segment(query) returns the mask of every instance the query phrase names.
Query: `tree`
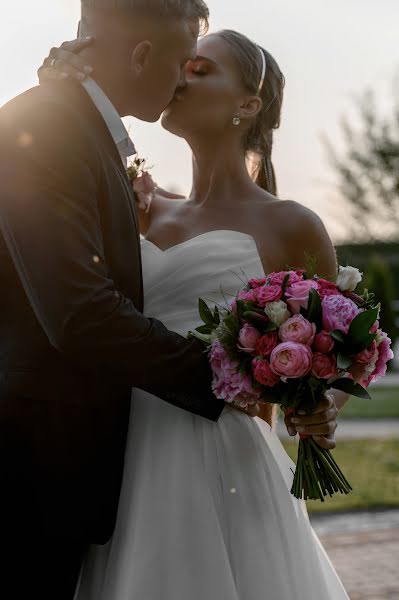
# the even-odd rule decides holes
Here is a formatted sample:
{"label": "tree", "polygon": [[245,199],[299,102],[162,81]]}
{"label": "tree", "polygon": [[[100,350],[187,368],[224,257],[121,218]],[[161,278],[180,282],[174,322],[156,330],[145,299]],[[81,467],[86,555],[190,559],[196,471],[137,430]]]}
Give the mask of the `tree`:
{"label": "tree", "polygon": [[372,91],[366,92],[358,103],[360,124],[357,128],[345,118],[342,121],[342,129],[347,149],[341,157],[326,136],[324,140],[330,161],[338,176],[338,187],[342,196],[347,202],[350,213],[347,220],[347,236],[358,240],[399,240],[399,74],[394,80],[394,93],[393,112],[390,117],[382,117],[378,114],[375,95]]}
{"label": "tree", "polygon": [[395,316],[393,308],[394,292],[393,279],[391,271],[388,265],[382,259],[379,255],[374,255],[371,260],[365,274],[364,285],[368,290],[375,293],[376,301],[381,303],[380,324],[382,330],[386,332],[393,342],[394,342],[398,335],[398,329],[395,324]]}

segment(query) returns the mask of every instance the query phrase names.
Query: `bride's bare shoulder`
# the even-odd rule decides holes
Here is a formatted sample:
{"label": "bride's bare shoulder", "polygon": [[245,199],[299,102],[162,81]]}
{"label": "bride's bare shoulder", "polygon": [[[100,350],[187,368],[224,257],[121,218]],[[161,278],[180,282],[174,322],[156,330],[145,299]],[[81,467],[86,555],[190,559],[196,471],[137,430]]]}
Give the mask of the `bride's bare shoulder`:
{"label": "bride's bare shoulder", "polygon": [[319,272],[332,277],[336,271],[336,257],[334,247],[323,221],[316,212],[304,205],[292,200],[279,200],[271,204],[268,212],[265,206],[265,221],[273,224],[275,248],[280,250],[276,254],[276,258],[279,254],[279,261],[296,266],[304,266],[308,257],[314,258],[318,264]]}

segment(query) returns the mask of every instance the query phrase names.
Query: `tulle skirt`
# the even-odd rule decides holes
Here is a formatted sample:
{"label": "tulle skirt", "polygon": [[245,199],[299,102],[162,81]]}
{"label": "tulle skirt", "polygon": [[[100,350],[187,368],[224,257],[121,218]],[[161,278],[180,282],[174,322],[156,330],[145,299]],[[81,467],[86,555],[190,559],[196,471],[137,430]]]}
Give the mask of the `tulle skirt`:
{"label": "tulle skirt", "polygon": [[265,422],[226,408],[217,424],[174,407],[144,392],[134,390],[122,489],[116,528],[112,540],[105,546],[92,546],[83,566],[75,600],[349,600],[345,590],[310,524],[304,502],[296,500],[290,493],[294,467],[276,435]]}

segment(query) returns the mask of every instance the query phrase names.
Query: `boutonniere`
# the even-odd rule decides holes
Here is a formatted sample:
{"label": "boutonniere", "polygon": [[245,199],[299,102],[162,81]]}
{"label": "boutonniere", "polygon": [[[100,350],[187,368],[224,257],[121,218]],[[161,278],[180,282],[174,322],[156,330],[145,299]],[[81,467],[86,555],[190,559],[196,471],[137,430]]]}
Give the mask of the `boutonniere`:
{"label": "boutonniere", "polygon": [[149,213],[155,194],[155,192],[158,186],[154,181],[150,173],[146,169],[146,159],[140,158],[136,154],[131,163],[128,167],[126,171],[127,176],[138,199],[138,208],[145,211],[145,213]]}

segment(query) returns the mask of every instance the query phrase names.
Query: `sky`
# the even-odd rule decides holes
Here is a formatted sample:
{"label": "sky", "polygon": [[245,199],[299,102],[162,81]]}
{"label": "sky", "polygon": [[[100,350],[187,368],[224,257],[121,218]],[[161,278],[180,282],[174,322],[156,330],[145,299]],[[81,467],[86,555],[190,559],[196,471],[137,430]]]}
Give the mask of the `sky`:
{"label": "sky", "polygon": [[[340,122],[343,115],[356,123],[356,100],[368,87],[376,91],[381,113],[389,112],[393,105],[392,82],[399,69],[399,2],[395,0],[300,0],[208,0],[211,13],[211,31],[223,28],[235,29],[247,35],[274,55],[287,80],[281,129],[275,134],[274,161],[278,177],[280,198],[297,200],[315,210],[322,218],[335,241],[341,240],[344,230],[346,209],[336,190],[334,172],[328,162],[321,137],[326,134],[338,149],[343,149]],[[75,37],[80,7],[80,0],[0,0],[0,105],[38,82],[36,71],[52,46]],[[160,124],[148,124],[132,119],[125,119],[140,155],[147,158],[156,181],[163,187],[189,193],[191,179],[191,156],[185,142],[162,130]]]}

